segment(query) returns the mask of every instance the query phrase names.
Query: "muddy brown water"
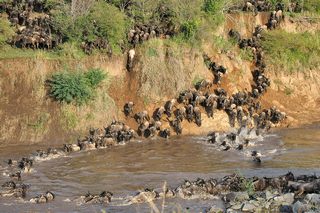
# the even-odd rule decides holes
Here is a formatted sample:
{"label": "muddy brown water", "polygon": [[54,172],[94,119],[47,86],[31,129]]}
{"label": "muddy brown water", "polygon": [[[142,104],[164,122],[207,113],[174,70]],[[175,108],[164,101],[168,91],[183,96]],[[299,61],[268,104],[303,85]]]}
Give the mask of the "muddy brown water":
{"label": "muddy brown water", "polygon": [[[148,204],[133,205],[128,206],[123,198],[147,187],[160,190],[165,181],[172,187],[176,187],[185,179],[191,179],[213,177],[220,177],[234,172],[238,172],[246,176],[276,176],[293,170],[294,174],[320,174],[320,123],[297,129],[286,129],[271,133],[248,150],[259,150],[263,155],[263,163],[259,166],[255,165],[245,154],[233,151],[227,152],[217,151],[211,146],[205,143],[204,137],[189,137],[173,138],[169,140],[163,140],[157,139],[144,142],[130,142],[129,144],[108,149],[77,153],[43,162],[37,162],[34,167],[34,172],[30,174],[23,174],[24,183],[31,185],[26,199],[49,190],[53,191],[56,195],[56,199],[52,202],[47,204],[33,204],[19,200],[0,198],[0,212],[103,212],[151,212]],[[210,200],[184,200],[175,199],[165,201],[165,212],[176,210],[192,212],[200,212],[214,202]],[[89,191],[97,194],[103,190],[114,192],[114,201],[107,206],[99,205],[78,205],[73,200]],[[20,158],[42,147],[36,146],[21,146],[17,147],[0,148],[1,174],[6,172],[4,160],[10,158]],[[0,175],[0,183],[7,181],[7,177]],[[161,200],[155,204],[161,209]]]}

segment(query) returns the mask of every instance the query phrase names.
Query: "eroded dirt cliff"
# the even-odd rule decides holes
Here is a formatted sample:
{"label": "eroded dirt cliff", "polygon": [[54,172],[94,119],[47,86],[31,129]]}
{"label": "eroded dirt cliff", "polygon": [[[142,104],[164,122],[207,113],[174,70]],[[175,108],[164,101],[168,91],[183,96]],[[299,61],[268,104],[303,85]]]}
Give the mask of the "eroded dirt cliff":
{"label": "eroded dirt cliff", "polygon": [[[137,55],[134,68],[130,73],[126,71],[126,55],[110,58],[102,56],[89,57],[83,60],[48,60],[39,58],[29,59],[8,59],[0,61],[0,116],[1,120],[0,131],[0,146],[12,144],[47,143],[61,143],[74,140],[85,132],[90,127],[104,128],[113,118],[126,120],[122,112],[123,105],[127,100],[136,102],[135,111],[147,109],[150,114],[161,104],[170,99],[176,97],[181,90],[191,88],[196,79],[213,79],[212,75],[203,62],[202,55],[204,51],[215,61],[228,69],[227,75],[223,78],[221,86],[226,89],[229,94],[247,89],[251,91],[252,77],[252,63],[239,57],[239,50],[220,51],[210,45],[205,46],[202,50],[171,45],[160,39],[154,39],[153,43],[146,48],[142,46],[137,49]],[[271,87],[262,98],[262,103],[267,107],[274,105],[287,113],[288,118],[284,126],[295,126],[320,120],[320,68],[298,73],[288,74],[272,65],[268,65],[266,74],[271,80]],[[79,107],[57,103],[48,97],[45,81],[49,78],[52,73],[69,68],[81,68],[85,69],[90,67],[101,68],[108,73],[109,78],[98,90],[96,99],[87,106]],[[225,26],[218,30],[218,35],[226,38],[229,29],[236,28],[244,37],[250,37],[255,25],[266,23],[269,15],[262,13],[257,16],[242,13],[227,16]],[[195,124],[183,123],[183,134],[202,134],[212,130],[226,130],[230,128],[227,115],[223,112],[217,112],[212,120],[203,115],[202,128],[197,128]],[[319,29],[319,24],[303,20],[298,21],[287,17],[281,27],[288,32],[314,31]],[[134,128],[138,127],[133,119],[129,118],[125,122]]]}

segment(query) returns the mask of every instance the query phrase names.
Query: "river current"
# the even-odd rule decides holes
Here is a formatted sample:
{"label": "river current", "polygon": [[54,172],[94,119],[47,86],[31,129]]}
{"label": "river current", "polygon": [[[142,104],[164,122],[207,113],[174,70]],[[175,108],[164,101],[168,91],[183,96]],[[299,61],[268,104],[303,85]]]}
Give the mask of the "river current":
{"label": "river current", "polygon": [[[48,204],[33,204],[25,201],[6,198],[0,198],[0,212],[4,213],[21,212],[150,212],[151,208],[148,204],[132,205],[126,205],[125,198],[147,187],[161,190],[164,183],[174,188],[182,183],[184,179],[190,179],[214,177],[219,177],[236,172],[248,176],[275,176],[291,171],[295,174],[320,174],[320,123],[299,128],[278,130],[267,135],[262,141],[257,142],[255,146],[248,148],[247,152],[227,151],[218,151],[205,142],[205,137],[200,136],[174,137],[168,140],[158,139],[140,142],[131,142],[125,145],[106,149],[76,153],[47,161],[35,163],[33,172],[22,176],[24,183],[30,184],[26,200],[48,190],[56,193],[56,199]],[[211,200],[186,200],[172,199],[165,202],[165,212],[200,212],[205,208],[210,206]],[[18,147],[8,147],[0,149],[1,170],[0,183],[7,181],[5,161],[9,158],[18,159],[44,147],[34,146],[20,146]],[[111,191],[115,195],[113,200],[108,206],[98,205],[79,205],[74,200],[78,197],[85,194],[89,191],[93,193],[99,193],[104,190]],[[262,153],[262,165],[257,165],[247,156],[251,150],[256,150]],[[162,200],[155,203],[160,210]]]}

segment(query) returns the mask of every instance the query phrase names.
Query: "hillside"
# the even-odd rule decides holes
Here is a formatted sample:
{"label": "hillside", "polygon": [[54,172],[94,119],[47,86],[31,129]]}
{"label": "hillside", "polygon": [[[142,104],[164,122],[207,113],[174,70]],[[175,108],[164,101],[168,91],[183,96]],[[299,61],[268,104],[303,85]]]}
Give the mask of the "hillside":
{"label": "hillside", "polygon": [[[90,127],[99,128],[105,127],[114,119],[125,121],[130,126],[135,129],[138,127],[134,119],[125,117],[122,111],[125,103],[132,100],[135,104],[135,113],[146,109],[151,114],[157,107],[178,96],[179,92],[193,87],[198,82],[204,79],[213,81],[214,77],[204,62],[204,52],[210,59],[227,68],[227,73],[221,81],[221,86],[230,94],[245,90],[251,90],[253,63],[253,55],[247,50],[240,49],[234,41],[229,38],[228,34],[231,28],[237,30],[243,38],[251,38],[254,26],[267,24],[271,12],[260,12],[256,15],[251,12],[236,11],[220,13],[225,5],[216,10],[202,9],[198,6],[188,5],[189,8],[176,8],[175,1],[171,1],[176,17],[156,24],[159,29],[166,23],[165,32],[138,44],[131,43],[134,41],[119,42],[127,39],[126,34],[131,27],[141,21],[145,22],[157,20],[148,13],[137,15],[132,8],[129,12],[124,8],[119,7],[117,1],[97,2],[116,14],[114,20],[98,30],[97,34],[84,36],[77,33],[77,28],[71,35],[65,34],[59,45],[51,50],[14,47],[1,40],[0,69],[0,117],[2,121],[0,128],[0,146],[24,143],[61,143],[72,142],[85,133]],[[319,121],[320,87],[320,62],[318,57],[320,52],[320,23],[316,10],[305,13],[294,13],[287,15],[276,30],[265,32],[262,44],[265,50],[266,74],[271,81],[270,89],[260,98],[264,108],[275,106],[286,113],[288,117],[281,127],[291,127]],[[85,71],[93,68],[100,68],[107,77],[98,87],[94,99],[83,105],[60,103],[50,97],[47,81],[53,74],[61,71],[72,72],[76,70]],[[195,123],[183,123],[183,134],[203,134],[215,130],[226,130],[230,128],[227,114],[220,111],[215,114],[213,119],[203,115],[201,128],[196,128]],[[82,44],[88,45],[100,38],[107,38],[108,48],[95,47],[89,51],[86,47],[82,48]],[[136,53],[132,70],[127,70],[128,51],[134,47]],[[92,19],[92,14],[98,14],[99,9],[94,7],[94,12],[87,13]],[[123,23],[127,16],[132,18],[130,23]],[[6,14],[2,13],[1,21],[6,20]],[[111,32],[113,25],[117,25],[116,31]],[[79,21],[79,29],[86,24]],[[113,19],[110,17],[105,17],[100,21]],[[170,29],[173,19],[175,28]],[[186,14],[179,13],[184,10],[190,12]],[[44,8],[41,13],[46,13],[48,9]],[[194,5],[201,5],[196,0]],[[170,125],[164,121],[164,126]],[[12,35],[8,27],[7,32]],[[53,14],[54,10],[49,11]]]}

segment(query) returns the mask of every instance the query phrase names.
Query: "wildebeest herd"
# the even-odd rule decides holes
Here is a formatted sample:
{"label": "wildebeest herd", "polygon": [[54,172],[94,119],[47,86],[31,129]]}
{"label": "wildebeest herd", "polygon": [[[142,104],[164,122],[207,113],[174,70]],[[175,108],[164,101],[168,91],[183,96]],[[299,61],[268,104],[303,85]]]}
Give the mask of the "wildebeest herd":
{"label": "wildebeest herd", "polygon": [[264,177],[260,178],[258,177],[246,178],[238,174],[234,174],[226,176],[220,179],[211,178],[207,180],[200,178],[194,181],[185,180],[184,183],[173,189],[167,188],[162,192],[147,188],[143,191],[130,198],[128,202],[135,203],[140,203],[165,197],[168,198],[172,198],[177,197],[185,199],[204,198],[208,198],[211,196],[226,195],[230,192],[240,192],[246,190],[245,185],[246,181],[252,183],[254,190],[258,192],[264,191],[267,189],[274,189],[281,193],[294,192],[296,197],[300,196],[305,193],[317,193],[320,189],[320,178],[315,175],[302,175],[294,177],[293,173],[289,172],[287,174],[277,177],[272,178]]}
{"label": "wildebeest herd", "polygon": [[16,34],[9,42],[11,45],[23,48],[42,49],[51,49],[62,43],[62,39],[61,35],[57,32],[55,32],[52,26],[52,21],[45,6],[43,1],[35,0],[14,0],[10,2],[5,2],[1,4],[2,10],[6,12],[9,20],[14,27],[16,27]]}
{"label": "wildebeest herd", "polygon": [[[16,34],[7,42],[13,46],[21,48],[42,49],[53,49],[63,42],[63,35],[54,27],[54,23],[49,8],[45,5],[46,1],[40,0],[14,0],[12,1],[4,2],[0,3],[0,13],[4,12],[8,15],[8,19],[15,28]],[[94,49],[105,50],[109,56],[112,54],[112,49],[107,39],[97,35],[94,39],[88,39],[88,33],[84,29],[83,34],[83,40],[80,46],[86,54],[91,54]],[[95,23],[92,23],[94,27],[98,28]]]}
{"label": "wildebeest herd", "polygon": [[[166,185],[161,189],[157,190],[150,188],[146,188],[132,196],[128,196],[123,198],[124,205],[142,203],[147,203],[162,199],[170,199],[174,198],[187,199],[213,199],[217,200],[218,196],[225,204],[225,208],[231,208],[239,203],[236,202],[244,203],[253,199],[247,192],[246,184],[251,183],[253,190],[257,193],[253,196],[258,200],[265,200],[276,207],[276,211],[283,206],[282,202],[281,204],[282,196],[292,196],[291,200],[292,204],[296,200],[301,200],[307,194],[318,193],[320,189],[320,177],[313,175],[301,175],[295,177],[293,173],[289,172],[287,174],[272,178],[266,177],[255,177],[247,178],[239,174],[234,174],[225,176],[219,179],[215,178],[204,179],[200,178],[194,181],[186,180],[181,184],[175,188],[171,188]],[[80,204],[107,204],[111,202],[113,194],[109,192],[104,191],[99,194],[94,194],[88,193],[75,200]],[[276,191],[276,194],[266,195],[264,191]],[[263,208],[266,206],[255,206],[255,208]],[[288,206],[289,201],[284,201]],[[263,209],[266,211],[269,209]]]}
{"label": "wildebeest herd", "polygon": [[129,43],[135,46],[139,44],[144,43],[143,42],[153,38],[170,38],[176,33],[175,26],[169,23],[165,25],[148,25],[144,24],[136,25],[134,28],[129,31],[128,35],[128,39]]}
{"label": "wildebeest herd", "polygon": [[[246,1],[245,5],[242,8],[243,11],[258,12],[268,12],[273,9],[271,8],[273,7],[270,1],[264,0],[248,0],[250,1]],[[290,1],[286,6],[284,2],[278,1],[280,2],[277,2],[274,9],[277,10],[287,11],[292,12],[301,12],[302,8],[302,6],[299,1]]]}
{"label": "wildebeest herd", "polygon": [[[0,3],[0,12],[7,12],[8,18],[12,25],[16,27],[16,34],[9,42],[11,45],[23,48],[42,49],[51,49],[62,43],[63,39],[61,33],[55,30],[50,12],[50,8],[46,6],[45,1],[39,0],[15,0],[11,1]],[[159,23],[148,23],[150,24],[137,23],[128,33],[128,42],[133,45],[133,47],[145,41],[156,37],[159,38],[169,38],[173,36],[178,32],[177,27],[173,24],[171,10],[162,6],[163,7],[158,8],[160,15]],[[84,31],[83,34],[84,38],[80,46],[86,54],[91,54],[94,49],[107,50],[109,57],[112,53],[112,49],[107,38],[100,37],[97,35],[93,40],[86,37],[88,33]],[[268,28],[274,28],[279,23],[282,16],[282,12],[286,11],[297,12],[301,12],[301,6],[298,1],[296,2],[292,1],[288,6],[283,3],[277,3],[275,7],[276,12],[272,15],[268,24]],[[236,8],[238,10],[259,12],[271,10],[272,6],[270,2],[265,0],[250,0],[245,3],[245,6],[241,6]],[[95,27],[95,22],[91,24]]]}
{"label": "wildebeest herd", "polygon": [[[0,196],[9,197],[24,198],[29,186],[22,183],[21,173],[30,172],[35,161],[50,159],[82,150],[92,150],[110,147],[127,142],[134,138],[143,137],[149,138],[157,136],[168,138],[172,135],[171,127],[178,136],[183,133],[182,122],[187,121],[201,127],[202,123],[202,112],[206,113],[210,119],[218,109],[226,112],[232,127],[238,126],[240,131],[221,134],[212,131],[207,138],[208,143],[217,145],[218,150],[227,151],[231,149],[242,151],[247,145],[250,139],[244,137],[240,138],[240,133],[248,129],[247,136],[253,131],[257,134],[262,130],[267,130],[285,119],[287,115],[274,107],[267,109],[262,109],[259,99],[267,90],[270,85],[270,81],[264,73],[266,67],[263,57],[263,51],[259,41],[263,36],[262,31],[268,28],[272,29],[275,27],[257,26],[252,38],[242,38],[238,32],[232,29],[229,32],[229,36],[237,40],[240,48],[250,48],[254,54],[255,69],[252,73],[253,79],[252,92],[242,91],[229,95],[221,86],[222,77],[228,72],[226,68],[212,61],[210,57],[204,54],[204,60],[214,77],[214,81],[204,79],[196,84],[195,88],[180,92],[179,96],[166,102],[163,106],[158,107],[150,116],[147,111],[135,112],[133,102],[127,102],[123,109],[125,116],[134,118],[138,124],[138,130],[134,130],[123,122],[115,121],[103,129],[90,129],[89,134],[83,139],[78,139],[77,143],[65,144],[61,149],[50,148],[46,151],[40,150],[28,157],[24,157],[20,161],[8,160],[9,176],[11,180],[3,184]],[[129,199],[131,203],[145,202],[147,198],[152,200],[162,197],[178,197],[185,198],[207,194],[214,195],[228,191],[241,191],[244,179],[236,175],[232,175],[219,180],[213,179],[207,180],[187,181],[174,190],[168,189],[163,193],[148,189]],[[252,178],[256,191],[262,191],[269,187],[285,190],[294,190],[298,196],[305,192],[320,190],[318,177],[313,178],[308,176],[295,178],[290,174],[276,178]],[[113,194],[105,191],[96,195],[89,193],[76,200],[82,203],[110,203]],[[54,199],[54,194],[49,191],[31,199],[30,202],[44,203]],[[254,151],[250,154],[255,162],[261,163],[258,151]],[[276,19],[278,24],[282,19],[277,18],[278,11],[271,14],[270,22]],[[169,127],[163,127],[163,123],[169,123]]]}
{"label": "wildebeest herd", "polygon": [[[281,10],[272,12],[268,24],[264,26],[258,26],[256,27],[252,38],[241,38],[241,36],[236,30],[230,29],[229,36],[237,41],[241,49],[249,49],[253,52],[255,68],[252,73],[253,79],[252,92],[240,91],[232,95],[228,95],[227,93],[220,85],[223,75],[227,74],[227,69],[223,66],[211,61],[210,57],[204,54],[204,60],[208,68],[214,76],[214,82],[204,79],[196,84],[194,89],[182,91],[176,99],[169,100],[164,105],[157,108],[151,115],[145,110],[141,112],[134,113],[134,102],[128,102],[124,107],[124,111],[125,115],[134,117],[139,126],[138,129],[138,135],[146,137],[152,137],[157,135],[161,137],[168,138],[171,133],[170,128],[161,128],[163,122],[169,122],[171,127],[177,135],[182,134],[182,122],[185,120],[190,123],[194,122],[199,128],[202,124],[201,111],[205,111],[209,118],[214,116],[214,112],[218,110],[223,110],[228,114],[230,123],[233,128],[237,125],[242,128],[254,128],[258,130],[264,129],[269,129],[286,118],[286,114],[280,111],[274,106],[269,109],[262,109],[259,99],[267,90],[270,85],[270,81],[265,74],[266,65],[263,56],[264,54],[260,42],[263,37],[263,30],[275,28],[268,26],[275,18],[279,24],[283,19]],[[223,143],[226,151],[231,146],[227,143]],[[243,147],[243,144],[238,144],[238,146]],[[274,15],[281,14],[281,16]],[[215,89],[214,85],[217,85]]]}

